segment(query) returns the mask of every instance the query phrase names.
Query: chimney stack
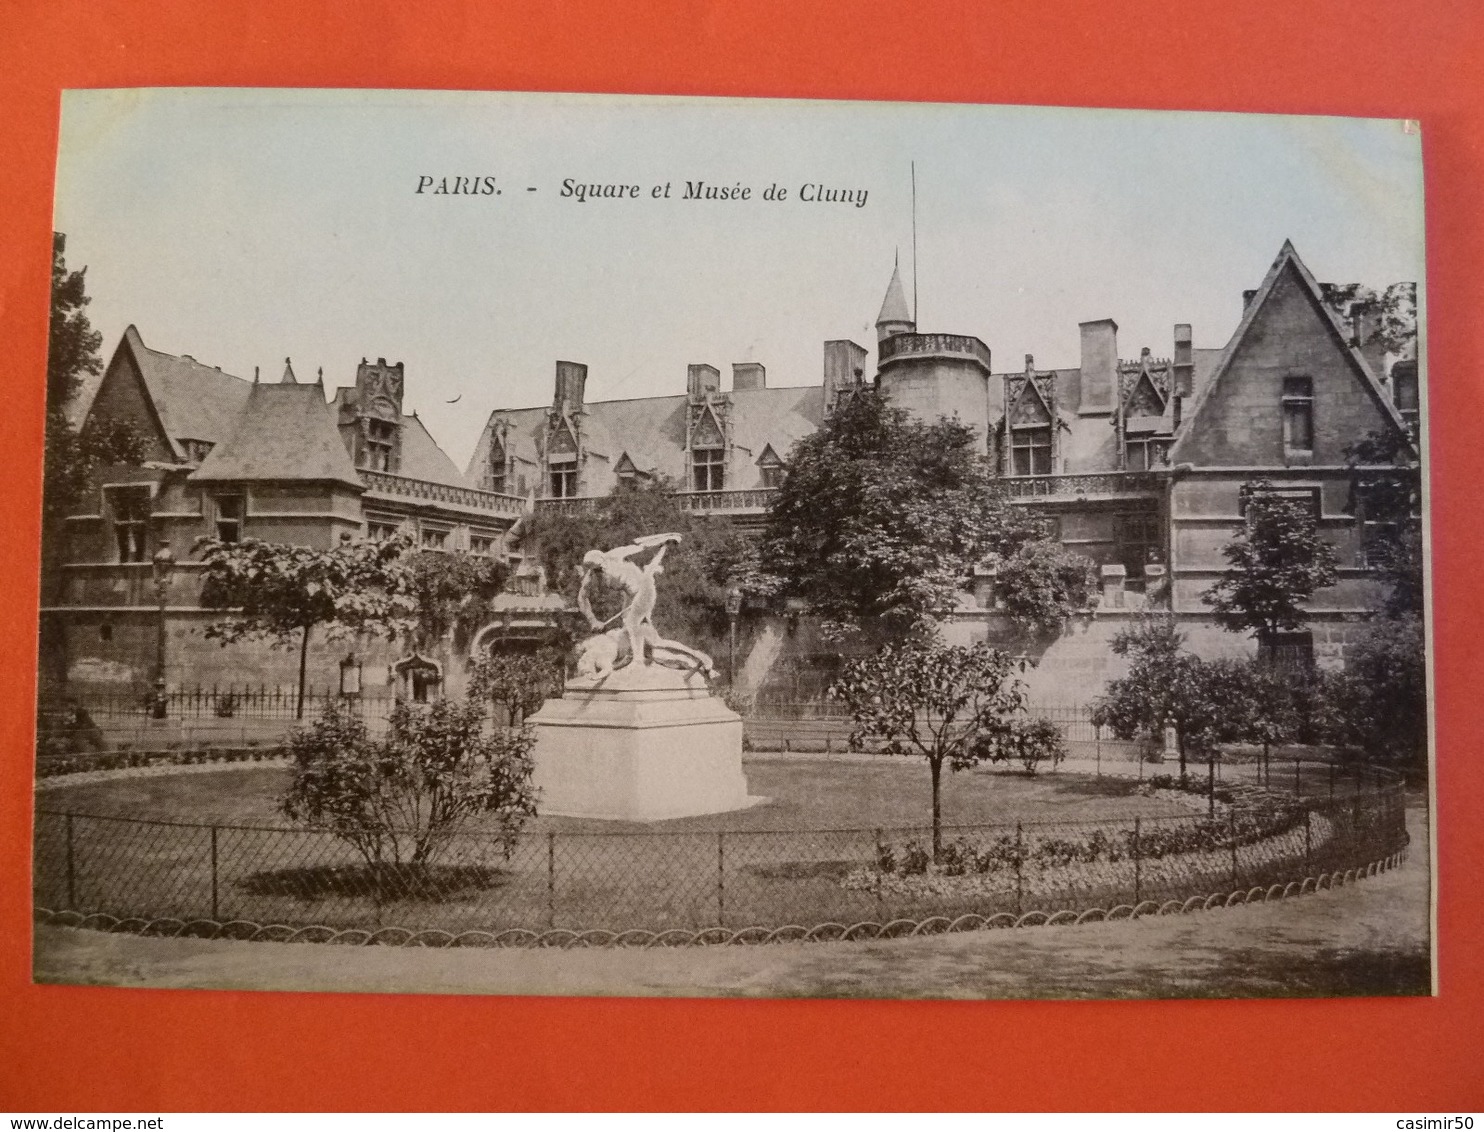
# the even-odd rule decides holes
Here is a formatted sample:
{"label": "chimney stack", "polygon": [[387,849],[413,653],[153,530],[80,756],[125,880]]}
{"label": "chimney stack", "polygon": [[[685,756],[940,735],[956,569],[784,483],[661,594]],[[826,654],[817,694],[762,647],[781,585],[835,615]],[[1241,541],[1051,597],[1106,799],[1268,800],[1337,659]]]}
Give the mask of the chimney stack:
{"label": "chimney stack", "polygon": [[687,383],[687,393],[692,400],[702,400],[707,394],[720,392],[720,372],[716,367],[702,363],[688,364]]}
{"label": "chimney stack", "polygon": [[579,411],[583,410],[587,369],[586,364],[558,360],[555,365],[555,378],[553,407],[558,408],[565,406],[568,411]]}
{"label": "chimney stack", "polygon": [[766,378],[765,367],[761,364],[753,362],[732,363],[732,388],[733,392],[754,390],[766,388]]}
{"label": "chimney stack", "polygon": [[1193,359],[1192,328],[1190,324],[1175,324],[1174,330],[1173,369],[1175,396],[1183,398],[1193,397]]}
{"label": "chimney stack", "polygon": [[1355,345],[1377,378],[1384,376],[1385,346],[1380,340],[1381,314],[1379,304],[1372,302],[1357,303],[1350,309]]}
{"label": "chimney stack", "polygon": [[825,412],[831,411],[842,390],[854,388],[861,380],[858,375],[863,373],[868,351],[863,347],[849,340],[831,340],[824,343],[823,377]]}
{"label": "chimney stack", "polygon": [[1116,338],[1117,324],[1110,318],[1079,323],[1081,340],[1080,398],[1079,411],[1083,416],[1112,413],[1117,376],[1118,359]]}

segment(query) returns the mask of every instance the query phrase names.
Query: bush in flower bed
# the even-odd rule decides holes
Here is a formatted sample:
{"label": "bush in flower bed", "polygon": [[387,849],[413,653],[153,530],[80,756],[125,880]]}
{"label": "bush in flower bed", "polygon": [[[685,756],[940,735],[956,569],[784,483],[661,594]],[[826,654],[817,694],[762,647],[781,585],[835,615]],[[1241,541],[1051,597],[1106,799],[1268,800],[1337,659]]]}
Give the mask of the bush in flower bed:
{"label": "bush in flower bed", "polygon": [[36,776],[42,778],[96,771],[160,765],[192,765],[213,762],[246,762],[281,757],[284,751],[277,747],[244,746],[162,750],[151,751],[124,749],[94,754],[59,757],[38,757]]}
{"label": "bush in flower bed", "polygon": [[1112,864],[1131,859],[1154,860],[1177,855],[1210,851],[1248,845],[1288,832],[1303,820],[1303,808],[1288,800],[1259,794],[1256,805],[1237,806],[1224,815],[1195,818],[1177,823],[1151,822],[1136,833],[1132,826],[1110,830],[1101,828],[1068,836],[1038,836],[1033,829],[1020,834],[1000,833],[982,841],[961,837],[943,843],[936,866],[927,847],[913,839],[898,846],[882,841],[876,846],[875,869],[859,869],[845,878],[845,887],[870,888],[875,884],[871,876],[958,876],[1012,872],[1019,866],[1042,870],[1103,863]]}

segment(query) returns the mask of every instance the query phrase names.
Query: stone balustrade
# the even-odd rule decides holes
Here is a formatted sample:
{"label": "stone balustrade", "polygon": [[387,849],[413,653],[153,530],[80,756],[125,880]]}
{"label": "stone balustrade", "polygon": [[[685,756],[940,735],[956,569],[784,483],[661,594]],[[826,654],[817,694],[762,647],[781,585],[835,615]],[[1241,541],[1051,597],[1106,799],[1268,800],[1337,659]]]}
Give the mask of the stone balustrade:
{"label": "stone balustrade", "polygon": [[517,496],[501,494],[472,488],[429,481],[364,468],[357,471],[362,481],[370,493],[452,505],[456,507],[505,516],[517,517],[525,511],[525,500]]}
{"label": "stone balustrade", "polygon": [[1075,499],[1096,497],[1149,496],[1158,490],[1159,476],[1146,472],[1103,472],[1099,473],[1003,477],[998,481],[1012,498],[1056,498]]}

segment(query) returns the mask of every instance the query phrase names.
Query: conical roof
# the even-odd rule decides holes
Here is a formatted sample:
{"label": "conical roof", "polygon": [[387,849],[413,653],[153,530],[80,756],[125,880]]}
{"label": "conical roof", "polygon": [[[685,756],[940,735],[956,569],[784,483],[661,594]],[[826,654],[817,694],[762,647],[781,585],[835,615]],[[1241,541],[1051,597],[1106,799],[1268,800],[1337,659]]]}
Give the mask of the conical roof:
{"label": "conical roof", "polygon": [[895,323],[915,324],[907,303],[899,269],[899,263],[894,263],[893,271],[876,324],[878,327],[884,324]]}

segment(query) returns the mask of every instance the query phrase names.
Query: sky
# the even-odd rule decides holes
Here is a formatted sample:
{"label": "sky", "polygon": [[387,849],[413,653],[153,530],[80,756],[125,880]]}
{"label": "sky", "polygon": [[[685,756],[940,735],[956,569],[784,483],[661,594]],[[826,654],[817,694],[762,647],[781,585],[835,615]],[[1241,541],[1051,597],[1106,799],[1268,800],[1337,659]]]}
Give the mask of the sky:
{"label": "sky", "polygon": [[[68,267],[86,266],[91,319],[108,357],[131,322],[150,347],[276,381],[288,356],[302,381],[323,370],[327,388],[352,384],[361,357],[405,363],[406,401],[462,468],[492,410],[549,404],[556,359],[587,363],[589,401],[682,393],[688,363],[764,363],[769,385],[819,384],[824,340],[849,337],[875,351],[874,322],[897,256],[921,331],[973,334],[990,345],[996,371],[1077,365],[1080,321],[1115,318],[1121,356],[1170,355],[1174,323],[1192,323],[1196,347],[1224,346],[1240,316],[1242,290],[1256,288],[1287,238],[1320,280],[1385,285],[1423,279],[1421,136],[1396,120],[920,104],[434,92],[162,89],[65,93],[54,224],[67,238]],[[684,199],[686,182],[751,189],[750,199]],[[637,187],[638,196],[579,200],[565,183]],[[435,194],[457,178],[497,192]],[[849,192],[847,201],[804,200],[822,193],[805,185]]]}

